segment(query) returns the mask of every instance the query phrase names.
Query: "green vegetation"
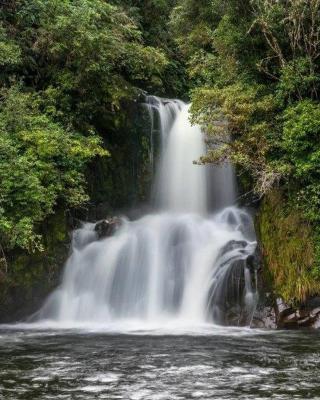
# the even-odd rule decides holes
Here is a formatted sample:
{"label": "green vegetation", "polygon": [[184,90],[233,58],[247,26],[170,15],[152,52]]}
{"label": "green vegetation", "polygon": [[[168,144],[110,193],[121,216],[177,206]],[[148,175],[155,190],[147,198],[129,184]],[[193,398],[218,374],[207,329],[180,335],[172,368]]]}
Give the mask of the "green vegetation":
{"label": "green vegetation", "polygon": [[265,281],[273,286],[276,293],[282,296],[285,301],[291,303],[300,303],[305,300],[307,296],[318,294],[320,290],[320,281],[319,270],[317,267],[313,234],[311,224],[301,217],[299,210],[292,204],[287,203],[279,191],[271,191],[264,199],[260,208],[257,221],[258,233],[263,244],[263,255],[264,263],[267,268],[263,269]]}
{"label": "green vegetation", "polygon": [[[259,199],[267,196],[260,211],[261,236],[267,259],[267,265],[273,278],[276,293],[289,301],[302,300],[308,296],[319,293],[320,277],[319,225],[320,211],[320,131],[319,124],[320,106],[319,102],[320,82],[320,2],[316,0],[245,0],[241,1],[229,0],[216,1],[180,0],[171,17],[171,24],[177,43],[186,58],[189,75],[194,84],[192,92],[193,108],[193,120],[203,126],[213,142],[219,143],[221,148],[211,150],[202,158],[202,162],[219,162],[228,159],[251,176],[253,190]],[[268,207],[275,189],[281,187],[281,201]]]}
{"label": "green vegetation", "polygon": [[99,145],[99,137],[91,135],[86,137],[64,128],[39,111],[38,103],[40,99],[35,95],[28,93],[23,93],[16,87],[12,87],[8,90],[2,92],[0,118],[0,177],[1,181],[0,216],[0,227],[1,245],[8,250],[16,246],[31,251],[37,249],[41,250],[41,237],[36,231],[35,225],[54,212],[54,206],[60,201],[67,207],[79,207],[88,200],[84,190],[84,180],[83,171],[84,165],[92,156],[108,154]]}
{"label": "green vegetation", "polygon": [[30,252],[43,249],[43,238],[41,232],[41,224],[58,209],[74,209],[85,206],[88,201],[85,176],[88,162],[95,157],[109,155],[102,141],[108,142],[108,129],[117,125],[123,102],[135,99],[144,90],[162,87],[162,74],[168,63],[165,52],[146,43],[139,28],[137,13],[125,4],[116,4],[102,0],[79,0],[75,1],[45,0],[10,0],[1,5],[0,16],[0,180],[1,187],[0,204],[0,243],[2,252],[7,253],[10,249],[20,248]]}

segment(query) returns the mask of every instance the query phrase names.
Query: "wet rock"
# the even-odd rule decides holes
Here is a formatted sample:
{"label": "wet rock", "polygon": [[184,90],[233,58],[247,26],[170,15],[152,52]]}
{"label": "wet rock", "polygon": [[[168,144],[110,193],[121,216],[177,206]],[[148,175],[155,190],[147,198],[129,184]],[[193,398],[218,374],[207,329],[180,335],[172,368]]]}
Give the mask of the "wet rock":
{"label": "wet rock", "polygon": [[268,306],[269,307],[265,307],[257,308],[253,316],[253,318],[250,327],[253,328],[277,329],[277,322],[276,315],[274,307]]}
{"label": "wet rock", "polygon": [[313,327],[312,326],[314,322],[314,317],[311,317],[310,315],[302,319],[298,319],[297,321],[298,327],[302,327],[307,328]]}
{"label": "wet rock", "polygon": [[296,310],[296,314],[299,319],[303,319],[309,316],[310,315],[310,310],[303,308]]}
{"label": "wet rock", "polygon": [[220,253],[223,254],[224,254],[235,249],[240,248],[244,248],[246,247],[248,243],[245,241],[241,241],[231,240],[221,249]]}
{"label": "wet rock", "polygon": [[106,219],[105,219],[101,221],[97,222],[94,229],[97,234],[99,239],[100,239],[112,236],[121,225],[121,219],[118,217],[114,217]]}
{"label": "wet rock", "polygon": [[[219,321],[220,324],[230,326],[247,326],[251,323],[258,299],[257,291],[258,285],[258,274],[255,272],[261,268],[261,261],[258,250],[253,254],[248,254],[248,242],[244,240],[231,240],[221,249],[219,257],[223,257],[223,261],[220,265],[221,270],[227,266],[227,269],[222,276],[220,283],[223,288],[223,292],[215,290],[215,286],[213,285],[214,290],[209,292],[208,304],[215,321]],[[256,327],[261,326],[261,321],[259,322],[257,316]],[[243,258],[239,255],[243,253]]]}
{"label": "wet rock", "polygon": [[299,308],[294,308],[290,307],[284,303],[281,299],[278,299],[277,302],[278,313],[277,318],[277,327],[281,329],[294,329],[305,328],[314,329],[320,327],[320,307],[313,308],[309,306],[309,308],[306,304],[318,304],[315,302],[310,302],[305,304]]}
{"label": "wet rock", "polygon": [[279,298],[277,298],[276,301],[276,311],[278,319],[279,320],[281,320],[285,318],[289,315],[293,313],[294,309],[287,304],[286,304],[283,299]]}
{"label": "wet rock", "polygon": [[316,308],[311,310],[310,315],[313,316],[320,316],[320,307],[318,307]]}
{"label": "wet rock", "polygon": [[257,246],[254,253],[248,256],[247,259],[247,267],[251,272],[252,273],[255,271],[261,271],[262,267],[262,259],[261,252],[258,246]]}
{"label": "wet rock", "polygon": [[287,304],[283,299],[277,297],[276,302],[277,327],[280,329],[296,329],[300,326],[299,325],[298,321],[303,319],[307,316],[306,315],[300,316],[299,314],[299,310],[295,309]]}
{"label": "wet rock", "polygon": [[297,329],[299,325],[298,322],[299,319],[298,316],[295,311],[291,310],[293,311],[291,313],[284,316],[280,316],[278,320],[278,328],[283,329]]}
{"label": "wet rock", "polygon": [[319,313],[314,317],[316,317],[313,323],[312,327],[315,329],[320,329],[320,313]]}
{"label": "wet rock", "polygon": [[307,308],[309,309],[304,308],[299,310],[299,317],[300,317],[298,321],[299,327],[304,327],[318,329],[320,326],[320,307],[315,307],[317,308]]}
{"label": "wet rock", "polygon": [[264,297],[262,292],[262,297],[259,302],[257,308],[254,313],[251,325],[252,328],[283,329],[320,329],[320,306],[316,307],[310,307],[311,304],[315,306],[319,302],[307,300],[305,304],[298,307],[289,306],[284,300],[280,298],[274,299],[270,293],[266,293]]}

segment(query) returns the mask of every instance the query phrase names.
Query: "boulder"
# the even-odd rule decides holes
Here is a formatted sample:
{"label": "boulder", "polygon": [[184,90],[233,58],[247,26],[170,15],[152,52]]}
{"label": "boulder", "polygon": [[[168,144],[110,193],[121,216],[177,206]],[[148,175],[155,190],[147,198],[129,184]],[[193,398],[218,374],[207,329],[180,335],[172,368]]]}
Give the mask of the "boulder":
{"label": "boulder", "polygon": [[255,328],[276,329],[277,327],[276,314],[274,308],[275,307],[269,306],[258,306],[253,316],[250,327]]}
{"label": "boulder", "polygon": [[246,241],[242,240],[231,240],[220,250],[220,254],[223,255],[235,249],[240,248],[244,248],[246,247],[248,243]]}
{"label": "boulder", "polygon": [[284,303],[281,299],[277,299],[277,324],[278,328],[283,329],[314,328],[318,328],[320,321],[320,307],[310,307],[311,304],[317,304],[316,302],[309,304],[309,308],[306,304],[299,308],[294,308],[290,307]]}
{"label": "boulder", "polygon": [[312,326],[315,329],[320,329],[320,313],[318,313],[315,317],[315,319]]}
{"label": "boulder", "polygon": [[286,304],[283,299],[279,298],[277,298],[276,301],[276,311],[278,318],[279,321],[285,318],[289,315],[293,313],[295,313],[294,312],[293,308]]}
{"label": "boulder", "polygon": [[[284,329],[320,329],[320,306],[315,306],[319,304],[319,302],[312,299],[312,301],[308,300],[304,305],[296,308],[285,303],[283,299],[279,298],[273,300],[271,295],[261,299],[254,313],[251,325],[252,328]],[[312,304],[314,307],[310,307]]]}
{"label": "boulder", "polygon": [[320,316],[320,307],[316,307],[316,308],[311,310],[310,315],[314,317],[319,316]]}
{"label": "boulder", "polygon": [[106,219],[105,219],[96,223],[95,228],[95,230],[99,239],[100,239],[112,236],[117,230],[121,225],[121,219],[118,217],[114,217]]}

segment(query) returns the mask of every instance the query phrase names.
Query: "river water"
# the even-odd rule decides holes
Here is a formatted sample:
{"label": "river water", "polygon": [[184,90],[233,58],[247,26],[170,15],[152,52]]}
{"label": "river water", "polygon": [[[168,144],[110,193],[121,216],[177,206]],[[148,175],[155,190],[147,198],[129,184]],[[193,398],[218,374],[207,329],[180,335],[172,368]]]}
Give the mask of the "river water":
{"label": "river water", "polygon": [[138,332],[124,333],[87,331],[24,330],[3,327],[0,331],[0,398],[9,400],[82,399],[130,399],[134,400],[211,399],[320,399],[320,334],[316,332],[300,332],[261,331],[238,328],[214,328],[206,327],[197,333],[190,332],[173,335],[163,331]]}

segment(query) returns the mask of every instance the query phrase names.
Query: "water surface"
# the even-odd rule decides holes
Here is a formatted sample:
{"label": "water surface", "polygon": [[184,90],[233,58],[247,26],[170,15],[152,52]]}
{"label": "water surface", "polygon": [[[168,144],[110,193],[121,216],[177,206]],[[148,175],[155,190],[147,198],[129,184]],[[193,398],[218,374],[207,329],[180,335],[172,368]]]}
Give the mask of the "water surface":
{"label": "water surface", "polygon": [[168,335],[161,331],[126,333],[71,331],[8,329],[3,327],[0,331],[0,398],[11,400],[62,399],[130,399],[134,400],[171,399],[320,399],[320,334],[316,332],[274,332],[252,331],[244,329],[218,329],[214,332],[203,331],[191,334]]}

